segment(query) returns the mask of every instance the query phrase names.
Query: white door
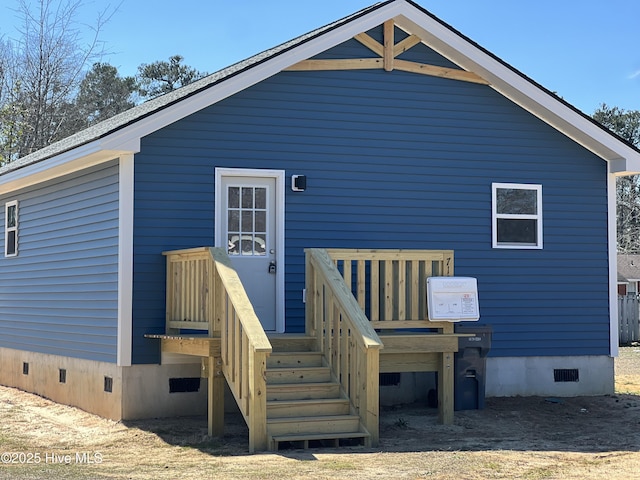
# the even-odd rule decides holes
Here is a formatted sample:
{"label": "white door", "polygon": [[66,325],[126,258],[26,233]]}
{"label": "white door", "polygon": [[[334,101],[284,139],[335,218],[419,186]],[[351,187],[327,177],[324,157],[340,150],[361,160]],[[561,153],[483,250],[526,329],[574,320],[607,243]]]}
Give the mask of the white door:
{"label": "white door", "polygon": [[280,307],[278,281],[282,277],[279,262],[281,257],[278,242],[278,198],[276,188],[277,178],[270,176],[260,177],[246,174],[256,171],[226,172],[218,175],[216,215],[217,221],[217,245],[225,247],[237,272],[257,315],[266,331],[283,331],[284,323]]}

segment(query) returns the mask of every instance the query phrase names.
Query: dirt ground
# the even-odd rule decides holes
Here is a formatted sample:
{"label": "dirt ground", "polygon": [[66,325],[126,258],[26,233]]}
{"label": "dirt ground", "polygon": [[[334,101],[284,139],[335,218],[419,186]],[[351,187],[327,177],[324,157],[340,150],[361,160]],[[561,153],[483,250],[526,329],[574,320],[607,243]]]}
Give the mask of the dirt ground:
{"label": "dirt ground", "polygon": [[209,439],[206,435],[206,419],[202,417],[120,423],[106,420],[74,408],[57,404],[40,397],[0,386],[0,479],[246,479],[438,479],[640,479],[640,347],[625,347],[616,361],[616,394],[612,396],[568,398],[488,398],[485,409],[456,412],[454,426],[438,426],[436,410],[416,405],[381,412],[381,443],[375,450],[357,446],[349,447],[283,451],[249,455],[247,449],[247,430],[240,417],[226,415],[229,425],[223,441]]}

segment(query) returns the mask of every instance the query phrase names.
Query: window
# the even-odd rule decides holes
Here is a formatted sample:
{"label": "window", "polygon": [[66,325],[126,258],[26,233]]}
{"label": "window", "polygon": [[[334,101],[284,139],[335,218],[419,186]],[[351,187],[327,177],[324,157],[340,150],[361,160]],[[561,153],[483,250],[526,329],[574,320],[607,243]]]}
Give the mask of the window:
{"label": "window", "polygon": [[494,183],[492,187],[492,232],[494,248],[533,249],[541,249],[543,236],[542,231],[542,185]]}
{"label": "window", "polygon": [[18,238],[18,204],[16,200],[5,204],[5,256],[17,256]]}

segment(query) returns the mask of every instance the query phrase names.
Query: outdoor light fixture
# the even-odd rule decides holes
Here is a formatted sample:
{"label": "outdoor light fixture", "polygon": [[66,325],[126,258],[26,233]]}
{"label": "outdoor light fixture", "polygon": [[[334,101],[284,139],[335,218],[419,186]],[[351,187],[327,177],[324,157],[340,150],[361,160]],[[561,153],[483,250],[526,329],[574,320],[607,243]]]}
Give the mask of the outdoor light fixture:
{"label": "outdoor light fixture", "polygon": [[301,191],[305,191],[307,182],[306,180],[306,176],[304,175],[292,175],[291,180],[291,187],[292,191],[301,192]]}

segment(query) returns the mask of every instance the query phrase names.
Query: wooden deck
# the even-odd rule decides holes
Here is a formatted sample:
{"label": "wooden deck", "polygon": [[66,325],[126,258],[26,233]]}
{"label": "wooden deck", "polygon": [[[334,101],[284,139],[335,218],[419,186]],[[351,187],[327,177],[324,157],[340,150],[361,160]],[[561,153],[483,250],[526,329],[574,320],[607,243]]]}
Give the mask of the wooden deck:
{"label": "wooden deck", "polygon": [[[202,248],[167,252],[167,333],[146,335],[160,340],[162,351],[201,357],[204,376],[208,378],[209,435],[221,436],[224,431],[224,386],[228,385],[249,428],[249,451],[276,450],[284,442],[307,446],[311,440],[337,445],[344,440],[361,440],[365,445],[376,446],[379,438],[379,373],[438,371],[439,420],[447,425],[453,422],[454,353],[458,350],[458,335],[453,332],[453,324],[428,321],[426,311],[426,277],[437,275],[453,275],[453,251],[341,250],[310,249],[306,251],[306,333],[302,335],[266,335],[226,254],[221,248]],[[203,332],[199,334],[184,334],[185,330]]]}

